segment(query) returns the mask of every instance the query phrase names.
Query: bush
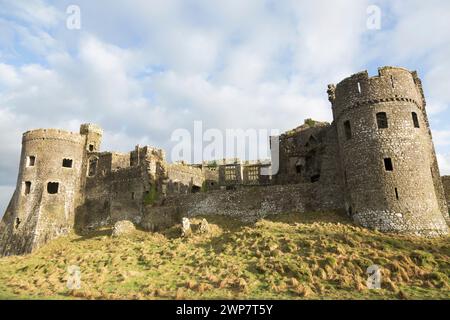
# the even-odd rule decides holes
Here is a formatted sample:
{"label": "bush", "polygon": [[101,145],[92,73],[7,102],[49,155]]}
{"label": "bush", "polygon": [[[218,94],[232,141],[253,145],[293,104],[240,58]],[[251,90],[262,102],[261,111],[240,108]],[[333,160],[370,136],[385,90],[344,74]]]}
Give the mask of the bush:
{"label": "bush", "polygon": [[155,203],[158,199],[158,195],[159,197],[156,187],[156,185],[152,185],[150,190],[144,199],[144,203],[147,205],[151,205]]}

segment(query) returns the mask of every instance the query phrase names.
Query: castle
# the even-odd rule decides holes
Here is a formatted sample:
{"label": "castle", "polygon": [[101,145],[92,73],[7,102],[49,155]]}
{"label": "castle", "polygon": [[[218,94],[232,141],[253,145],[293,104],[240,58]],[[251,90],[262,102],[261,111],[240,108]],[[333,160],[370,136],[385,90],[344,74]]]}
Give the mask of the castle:
{"label": "castle", "polygon": [[164,150],[145,146],[137,146],[129,153],[100,152],[102,129],[92,124],[82,124],[79,133],[53,129],[40,129],[23,133],[21,159],[16,189],[0,224],[0,256],[28,253],[57,237],[73,230],[80,232],[112,224],[121,220],[130,220],[145,230],[154,231],[179,222],[182,216],[217,214],[255,220],[270,214],[328,210],[345,211],[358,225],[383,231],[427,236],[448,235],[448,206],[450,199],[450,177],[441,178],[432,141],[421,82],[416,73],[398,67],[382,67],[376,76],[370,77],[366,71],[355,74],[328,88],[328,98],[331,103],[334,120],[331,124],[309,120],[299,127],[283,134],[279,137],[279,170],[272,175],[261,175],[261,169],[272,167],[268,161],[241,161],[237,159],[206,162],[200,164],[166,163]]}

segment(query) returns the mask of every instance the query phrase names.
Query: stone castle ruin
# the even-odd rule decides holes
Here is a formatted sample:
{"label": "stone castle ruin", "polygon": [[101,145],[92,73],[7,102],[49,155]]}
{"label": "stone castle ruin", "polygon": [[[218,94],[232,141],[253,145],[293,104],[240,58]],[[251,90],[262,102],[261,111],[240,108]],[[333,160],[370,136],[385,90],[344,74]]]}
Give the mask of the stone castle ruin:
{"label": "stone castle ruin", "polygon": [[370,77],[366,71],[355,74],[334,85],[328,85],[328,96],[331,103],[334,121],[330,124],[309,119],[302,125],[281,135],[279,139],[279,171],[272,175],[262,175],[260,170],[271,167],[270,161],[244,161],[229,159],[206,162],[200,164],[168,163],[163,150],[146,146],[137,146],[130,153],[100,152],[102,129],[92,124],[82,124],[79,133],[50,129],[33,130],[23,133],[20,166],[16,189],[0,224],[0,256],[28,253],[57,237],[73,230],[80,232],[110,225],[122,220],[128,220],[148,231],[154,231],[180,222],[182,218],[198,215],[225,215],[253,221],[270,214],[313,211],[345,211],[358,225],[383,231],[426,236],[447,235],[448,231],[450,192],[450,177],[441,178],[429,126],[421,82],[416,73],[401,68],[382,67],[377,76]]}

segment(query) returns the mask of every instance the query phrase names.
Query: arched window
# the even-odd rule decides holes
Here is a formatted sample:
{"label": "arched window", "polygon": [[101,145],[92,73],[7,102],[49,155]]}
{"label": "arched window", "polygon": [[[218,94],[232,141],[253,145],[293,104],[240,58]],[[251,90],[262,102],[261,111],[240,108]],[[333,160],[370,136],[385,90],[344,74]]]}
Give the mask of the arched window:
{"label": "arched window", "polygon": [[412,112],[412,117],[415,129],[416,128],[420,128],[419,120],[417,114],[418,113]]}
{"label": "arched window", "polygon": [[377,124],[379,129],[389,128],[388,127],[388,123],[387,114],[384,112],[380,112],[376,114]]}
{"label": "arched window", "polygon": [[344,124],[344,130],[346,139],[349,140],[352,138],[352,134],[350,121],[345,121]]}

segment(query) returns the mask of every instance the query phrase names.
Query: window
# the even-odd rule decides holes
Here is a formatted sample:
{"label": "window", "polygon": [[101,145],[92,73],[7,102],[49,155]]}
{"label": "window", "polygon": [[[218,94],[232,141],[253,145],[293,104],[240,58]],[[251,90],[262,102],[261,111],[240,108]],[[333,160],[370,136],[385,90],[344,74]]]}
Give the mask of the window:
{"label": "window", "polygon": [[390,158],[385,158],[384,160],[385,170],[388,171],[393,171],[393,166],[392,159]]}
{"label": "window", "polygon": [[377,123],[378,127],[378,129],[381,129],[388,128],[388,123],[387,114],[384,112],[380,112],[376,114]]}
{"label": "window", "polygon": [[15,227],[16,229],[20,226],[21,222],[20,218],[16,217],[15,222]]}
{"label": "window", "polygon": [[59,183],[57,182],[49,182],[47,185],[47,192],[50,194],[57,194],[59,189]]}
{"label": "window", "polygon": [[392,88],[395,88],[394,78],[392,74],[390,77],[391,83]]}
{"label": "window", "polygon": [[351,128],[350,121],[346,121],[344,122],[344,126],[345,136],[347,140],[350,140],[352,137],[352,133]]}
{"label": "window", "polygon": [[90,159],[89,163],[88,176],[94,176],[96,174],[98,159],[94,158],[95,159]]}
{"label": "window", "polygon": [[229,181],[233,181],[236,180],[236,167],[234,166],[230,166],[225,168],[225,179]]}
{"label": "window", "polygon": [[302,174],[303,168],[303,166],[299,164],[295,166],[296,170],[297,175],[298,174]]}
{"label": "window", "polygon": [[35,156],[29,156],[27,159],[27,167],[30,167],[35,166],[35,162],[36,158]]}
{"label": "window", "polygon": [[132,192],[131,195],[131,199],[134,200],[135,198],[135,192]]}
{"label": "window", "polygon": [[73,160],[71,159],[65,159],[67,158],[63,159],[63,161],[62,166],[66,168],[72,168],[73,162]]}
{"label": "window", "polygon": [[416,128],[420,128],[419,122],[417,114],[418,113],[412,112],[412,117],[415,129]]}
{"label": "window", "polygon": [[26,195],[30,194],[31,190],[31,183],[30,181],[26,181],[25,184],[24,194]]}
{"label": "window", "polygon": [[357,84],[358,91],[361,95],[362,90],[361,89],[361,85],[359,81]]}
{"label": "window", "polygon": [[249,167],[248,170],[248,179],[251,181],[257,181],[259,177],[259,172],[258,167]]}
{"label": "window", "polygon": [[396,187],[395,190],[396,199],[399,200],[399,195],[398,190]]}
{"label": "window", "polygon": [[94,146],[95,145],[91,144],[89,146],[89,151],[92,152],[94,151]]}

